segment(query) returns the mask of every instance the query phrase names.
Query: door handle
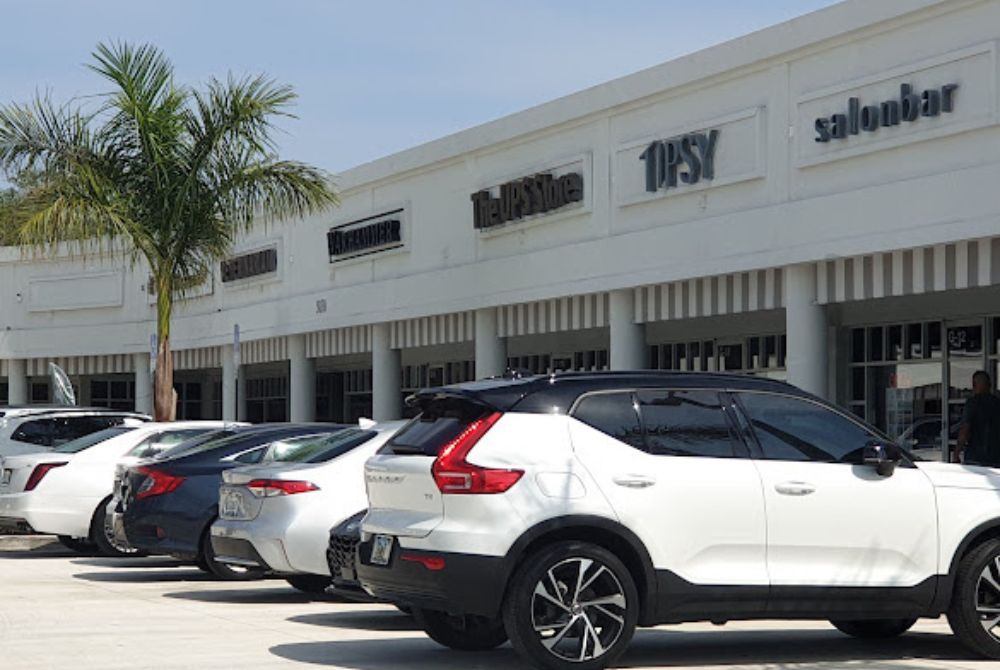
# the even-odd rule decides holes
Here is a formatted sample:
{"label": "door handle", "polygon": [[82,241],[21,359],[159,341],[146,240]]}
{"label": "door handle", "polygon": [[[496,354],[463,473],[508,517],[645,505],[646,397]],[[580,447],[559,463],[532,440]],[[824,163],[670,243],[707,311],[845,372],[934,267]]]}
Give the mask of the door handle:
{"label": "door handle", "polygon": [[780,494],[794,496],[804,496],[815,492],[816,487],[810,483],[797,481],[790,481],[776,484],[774,489]]}
{"label": "door handle", "polygon": [[654,485],[656,480],[650,476],[631,474],[619,475],[613,477],[613,482],[618,485],[627,488],[639,489],[648,487]]}

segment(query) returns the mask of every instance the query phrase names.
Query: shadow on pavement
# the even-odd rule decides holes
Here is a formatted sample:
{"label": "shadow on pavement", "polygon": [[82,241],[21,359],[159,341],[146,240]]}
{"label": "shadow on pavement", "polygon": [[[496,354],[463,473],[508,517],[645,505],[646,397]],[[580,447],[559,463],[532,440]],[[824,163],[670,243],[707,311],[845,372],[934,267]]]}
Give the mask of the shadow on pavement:
{"label": "shadow on pavement", "polygon": [[164,597],[191,601],[239,604],[271,604],[310,603],[317,600],[328,601],[327,597],[315,598],[291,588],[260,588],[247,587],[238,589],[233,588],[213,590],[185,591],[163,593]]}
{"label": "shadow on pavement", "polygon": [[155,557],[139,557],[131,558],[127,557],[117,558],[101,557],[83,558],[71,562],[75,565],[102,568],[119,569],[128,568],[132,569],[139,568],[147,569],[154,568],[158,569],[173,568],[190,568],[192,564],[167,557],[157,556]]}
{"label": "shadow on pavement", "polygon": [[464,670],[507,670],[524,667],[509,645],[487,652],[457,652],[442,647],[421,634],[417,637],[290,644],[278,645],[270,649],[271,653],[284,659],[317,665],[368,670],[397,670],[404,667],[408,670],[440,670],[444,668],[460,668]]}
{"label": "shadow on pavement", "polygon": [[396,610],[370,610],[347,612],[332,612],[309,614],[290,617],[289,622],[344,629],[379,631],[421,631],[412,617]]}
{"label": "shadow on pavement", "polygon": [[5,559],[15,559],[13,560],[28,559],[36,560],[43,559],[60,559],[81,557],[86,555],[67,549],[59,545],[51,546],[46,544],[46,546],[28,550],[8,550],[0,551],[0,560]]}
{"label": "shadow on pavement", "polygon": [[158,583],[181,582],[202,582],[215,581],[212,577],[196,569],[173,568],[167,571],[146,569],[136,570],[112,569],[105,572],[90,572],[73,574],[73,577],[87,581],[107,583]]}
{"label": "shadow on pavement", "polygon": [[[769,670],[790,670],[800,668],[891,670],[919,667],[914,661],[933,661],[933,667],[949,667],[949,663],[978,661],[948,634],[913,633],[894,640],[862,641],[849,638],[833,630],[697,631],[646,630],[638,632],[627,652],[614,666],[624,668],[655,667],[671,668],[728,667],[752,666]],[[363,670],[378,670],[405,667],[409,670],[435,670],[446,667],[487,670],[524,667],[508,644],[491,652],[465,653],[448,650],[423,637],[277,645],[270,650],[275,656],[298,662]]]}

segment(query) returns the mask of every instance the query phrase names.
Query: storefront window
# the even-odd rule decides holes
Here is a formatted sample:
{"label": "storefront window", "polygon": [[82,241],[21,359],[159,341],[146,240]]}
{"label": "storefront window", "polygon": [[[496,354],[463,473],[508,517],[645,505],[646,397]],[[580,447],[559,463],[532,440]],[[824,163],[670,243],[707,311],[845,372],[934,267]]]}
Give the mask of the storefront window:
{"label": "storefront window", "polygon": [[283,422],[288,420],[288,381],[286,377],[269,377],[246,380],[247,400],[246,404],[247,418],[251,423],[274,422]]}

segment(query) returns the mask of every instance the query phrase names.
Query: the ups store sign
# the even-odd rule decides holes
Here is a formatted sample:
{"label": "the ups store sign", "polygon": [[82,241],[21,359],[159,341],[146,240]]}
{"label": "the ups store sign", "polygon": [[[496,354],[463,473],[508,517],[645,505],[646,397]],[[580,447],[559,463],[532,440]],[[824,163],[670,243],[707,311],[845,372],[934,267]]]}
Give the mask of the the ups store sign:
{"label": "the ups store sign", "polygon": [[471,195],[473,205],[474,225],[475,229],[487,229],[530,216],[550,212],[583,200],[584,194],[583,176],[579,173],[573,172],[559,176],[543,173],[510,181],[501,185],[492,192],[488,190],[481,190]]}

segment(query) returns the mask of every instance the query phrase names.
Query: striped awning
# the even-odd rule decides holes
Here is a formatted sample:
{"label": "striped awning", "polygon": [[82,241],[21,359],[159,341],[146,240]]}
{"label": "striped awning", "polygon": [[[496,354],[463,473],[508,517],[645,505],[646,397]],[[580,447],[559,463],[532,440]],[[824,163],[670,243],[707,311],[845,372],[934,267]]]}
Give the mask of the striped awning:
{"label": "striped awning", "polygon": [[919,294],[949,290],[1000,285],[1000,237],[973,240],[823,261],[817,264],[817,303],[825,304]]}
{"label": "striped awning", "polygon": [[783,271],[780,267],[762,270],[693,279],[635,288],[635,323],[641,323],[741,313],[784,308]]}
{"label": "striped awning", "polygon": [[602,292],[498,307],[498,336],[504,337],[542,334],[604,327],[608,325],[608,294]]}
{"label": "striped awning", "polygon": [[48,366],[50,362],[56,363],[69,375],[90,375],[130,373],[134,372],[134,358],[132,354],[112,354],[108,355],[75,356],[67,357],[41,358],[26,359],[26,375],[31,376],[44,376],[49,374]]}
{"label": "striped awning", "polygon": [[241,364],[260,364],[288,360],[287,337],[272,337],[255,340],[241,341]]}
{"label": "striped awning", "polygon": [[316,358],[365,353],[371,352],[371,328],[367,325],[362,325],[325,330],[306,334],[306,358]]}
{"label": "striped awning", "polygon": [[470,341],[474,339],[475,315],[470,311],[466,311],[418,318],[394,321],[390,327],[390,347],[397,349],[448,344]]}
{"label": "striped awning", "polygon": [[173,362],[175,370],[190,370],[220,368],[222,367],[221,348],[217,347],[207,347],[177,350],[173,351]]}

